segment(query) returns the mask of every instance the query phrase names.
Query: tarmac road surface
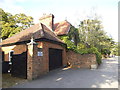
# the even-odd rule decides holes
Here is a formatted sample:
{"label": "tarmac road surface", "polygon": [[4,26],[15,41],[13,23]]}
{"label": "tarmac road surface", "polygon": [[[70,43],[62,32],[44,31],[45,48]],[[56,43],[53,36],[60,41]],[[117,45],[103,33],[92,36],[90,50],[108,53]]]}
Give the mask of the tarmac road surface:
{"label": "tarmac road surface", "polygon": [[113,57],[115,58],[106,59],[102,60],[102,64],[98,67],[99,68],[95,70],[87,69],[69,69],[63,70],[62,68],[54,70],[43,76],[35,80],[26,82],[27,83],[20,84],[13,87],[11,88],[118,88],[118,57]]}

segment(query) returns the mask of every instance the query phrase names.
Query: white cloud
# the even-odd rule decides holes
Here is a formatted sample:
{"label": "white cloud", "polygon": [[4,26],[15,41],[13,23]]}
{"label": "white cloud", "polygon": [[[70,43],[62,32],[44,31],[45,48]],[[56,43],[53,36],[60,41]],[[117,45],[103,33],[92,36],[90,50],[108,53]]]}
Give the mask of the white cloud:
{"label": "white cloud", "polygon": [[[40,15],[41,17],[43,13],[53,13],[55,16],[55,22],[61,21],[66,19],[66,17],[69,22],[74,25],[78,25],[79,24],[81,20],[86,19],[89,14],[90,16],[91,9],[92,7],[96,8],[96,13],[102,17],[103,24],[105,28],[105,30],[113,36],[113,38],[117,40],[118,38],[118,24],[117,20],[118,20],[117,8],[116,4],[118,0],[115,0],[115,3],[114,0],[101,0],[103,1],[97,0],[101,3],[100,4],[94,0],[88,1],[90,0],[75,0],[77,1],[71,0],[38,0],[3,0],[0,2],[0,6],[7,12],[9,12],[13,14],[20,13],[24,13],[33,17],[35,22],[35,23],[39,22]],[[29,2],[32,2],[30,1],[34,2],[34,6],[29,7],[27,4],[29,5]],[[19,3],[25,3],[26,5],[24,7]],[[112,6],[111,3],[108,2],[114,2]],[[38,3],[40,3],[40,7],[39,5]],[[95,1],[95,5],[94,3]],[[26,8],[27,6],[27,10]],[[84,4],[81,4],[82,3]],[[103,4],[105,5],[102,5]],[[36,6],[37,5],[39,6]]]}

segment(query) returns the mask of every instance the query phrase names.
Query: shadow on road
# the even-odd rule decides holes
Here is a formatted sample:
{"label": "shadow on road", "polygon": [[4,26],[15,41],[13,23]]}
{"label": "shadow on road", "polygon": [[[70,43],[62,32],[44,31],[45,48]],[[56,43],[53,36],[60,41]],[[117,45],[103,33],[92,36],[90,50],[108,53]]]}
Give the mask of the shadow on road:
{"label": "shadow on road", "polygon": [[72,69],[70,68],[65,70],[61,69],[54,70],[43,76],[35,80],[22,84],[14,86],[14,88],[29,88],[27,87],[32,88],[118,88],[118,67],[117,69],[118,64],[118,60],[115,58],[110,58],[112,59],[108,59],[101,61],[103,62],[99,67],[99,68],[95,70],[85,69]]}

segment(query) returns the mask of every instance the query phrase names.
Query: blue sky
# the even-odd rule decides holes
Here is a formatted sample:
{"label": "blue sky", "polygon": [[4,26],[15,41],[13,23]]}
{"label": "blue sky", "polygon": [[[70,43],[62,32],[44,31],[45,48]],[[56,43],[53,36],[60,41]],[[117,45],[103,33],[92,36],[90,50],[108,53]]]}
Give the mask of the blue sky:
{"label": "blue sky", "polygon": [[48,14],[51,13],[55,15],[55,22],[62,21],[66,19],[72,24],[76,26],[80,24],[79,23],[80,21],[85,19],[91,16],[95,16],[94,15],[93,13],[97,13],[97,14],[100,18],[100,20],[104,23],[102,23],[106,32],[114,38],[116,42],[118,39],[118,1],[120,0],[1,0],[0,3],[1,8],[2,8],[7,12],[9,12],[13,14],[20,13],[24,13],[33,17],[34,18],[34,22],[36,23],[40,22],[38,20],[43,14],[44,13]]}

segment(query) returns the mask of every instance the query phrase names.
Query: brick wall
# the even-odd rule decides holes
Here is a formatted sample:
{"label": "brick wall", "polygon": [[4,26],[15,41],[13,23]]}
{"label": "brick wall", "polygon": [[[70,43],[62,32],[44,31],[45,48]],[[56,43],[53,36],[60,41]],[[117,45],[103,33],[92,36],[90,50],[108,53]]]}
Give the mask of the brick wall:
{"label": "brick wall", "polygon": [[37,69],[40,69],[40,61],[38,60],[37,53],[37,45],[33,45],[35,44],[31,45],[28,45],[28,50],[27,54],[28,52],[27,57],[27,79],[31,80],[32,79],[36,77],[38,76],[36,75],[40,75],[37,73],[41,71]]}
{"label": "brick wall", "polygon": [[[67,64],[66,55],[66,49],[63,47],[59,45],[47,42],[43,42],[43,51],[44,59],[47,63],[48,62],[46,65],[48,68],[49,59],[49,48],[59,49],[63,50],[62,53],[62,59],[63,61],[62,62],[63,66]],[[47,67],[46,69],[49,70]]]}
{"label": "brick wall", "polygon": [[66,54],[67,58],[67,60],[71,65],[73,68],[91,68],[91,65],[93,65],[97,64],[96,59],[96,55],[94,54],[85,54],[83,55],[76,53],[72,51],[68,51]]}
{"label": "brick wall", "polygon": [[[28,45],[24,44],[20,45],[15,45],[3,47],[1,48],[3,52],[4,50],[5,56],[5,61],[8,61],[9,59],[9,52],[12,50],[14,50],[14,54],[20,54],[26,51],[28,51],[27,54],[28,52],[27,57],[27,75],[28,79],[33,79],[39,77],[39,76],[44,74],[48,72],[49,72],[49,48],[60,49],[62,50],[62,58],[63,66],[66,65],[67,65],[66,56],[66,52],[65,48],[60,45],[47,42],[43,42],[45,41],[41,42],[37,42],[37,45]],[[38,56],[38,48],[42,48],[43,54],[43,56]]]}
{"label": "brick wall", "polygon": [[[28,45],[28,53],[27,68],[27,73],[28,79],[33,79],[45,74],[48,72],[49,72],[49,48],[61,49],[63,50],[62,53],[63,66],[66,65],[67,65],[66,57],[66,53],[65,48],[59,45],[47,42],[37,42],[38,45],[34,45],[34,48],[32,45]],[[43,56],[37,56],[38,48],[42,48],[43,54]]]}
{"label": "brick wall", "polygon": [[5,54],[4,57],[5,61],[8,61],[9,59],[9,52],[12,50],[14,50],[14,54],[20,54],[26,51],[27,49],[27,45],[23,44],[22,45],[18,45],[6,46],[1,48],[2,50],[2,52],[3,50]]}

